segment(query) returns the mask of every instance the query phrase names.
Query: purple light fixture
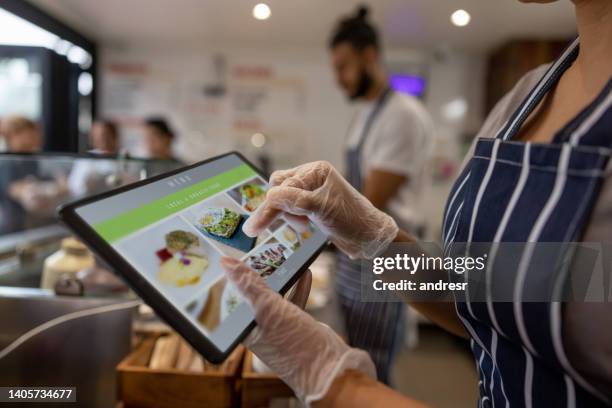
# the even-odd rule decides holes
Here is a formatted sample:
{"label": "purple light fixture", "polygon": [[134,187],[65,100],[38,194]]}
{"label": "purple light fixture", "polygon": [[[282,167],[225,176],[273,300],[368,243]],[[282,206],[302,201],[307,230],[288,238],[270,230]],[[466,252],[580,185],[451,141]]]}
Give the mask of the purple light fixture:
{"label": "purple light fixture", "polygon": [[425,79],[419,76],[406,74],[391,74],[389,80],[390,85],[392,89],[398,92],[407,94],[412,95],[418,97],[422,96],[425,90]]}

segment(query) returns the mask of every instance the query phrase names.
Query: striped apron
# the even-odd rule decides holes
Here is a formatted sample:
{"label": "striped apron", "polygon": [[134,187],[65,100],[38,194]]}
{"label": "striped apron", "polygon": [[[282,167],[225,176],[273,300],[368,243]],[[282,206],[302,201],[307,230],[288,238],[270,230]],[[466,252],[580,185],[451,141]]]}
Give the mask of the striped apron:
{"label": "striped apron", "polygon": [[[361,302],[361,265],[359,261],[353,261],[342,253],[338,253],[337,258],[336,283],[336,289],[349,343],[352,347],[356,347],[367,351],[375,363],[378,380],[386,384],[390,383],[391,372],[393,363],[405,326],[405,305],[400,302],[393,303],[385,302]],[[358,144],[354,148],[347,150],[346,157],[348,168],[347,179],[357,190],[361,191],[363,187],[361,163],[362,150],[375,120],[393,94],[391,90],[387,89],[375,105],[367,119]]]}
{"label": "striped apron", "polygon": [[[579,241],[602,185],[610,161],[612,140],[612,79],[594,102],[556,134],[552,144],[521,143],[512,140],[525,120],[576,57],[578,52],[578,40],[575,40],[549,69],[494,138],[477,140],[473,156],[452,189],[445,209],[443,234],[445,256],[464,256],[475,243],[518,242],[566,242]],[[565,283],[565,276],[529,267],[536,257],[526,246],[511,271],[513,302],[493,302],[490,296],[496,282],[508,282],[508,276],[497,275],[495,266],[485,279],[485,301],[470,301],[469,286],[456,303],[456,310],[471,337],[471,347],[479,370],[480,407],[599,407],[610,406],[610,398],[599,392],[572,367],[564,351],[561,334],[562,303],[558,301],[540,302],[519,302],[526,289],[539,285],[556,288]],[[495,265],[495,253],[489,251],[487,265]]]}

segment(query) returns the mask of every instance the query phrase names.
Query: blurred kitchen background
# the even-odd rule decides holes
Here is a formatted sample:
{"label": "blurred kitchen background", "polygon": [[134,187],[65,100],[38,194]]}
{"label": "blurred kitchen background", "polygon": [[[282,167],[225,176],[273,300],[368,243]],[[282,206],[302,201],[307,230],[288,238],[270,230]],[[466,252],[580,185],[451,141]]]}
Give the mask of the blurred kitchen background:
{"label": "blurred kitchen background", "polygon": [[[28,219],[8,226],[0,234],[0,297],[4,302],[29,296],[5,291],[9,288],[39,286],[44,259],[59,248],[59,239],[67,233],[53,220],[53,209],[61,202],[155,174],[232,150],[239,150],[268,172],[316,160],[327,160],[343,170],[343,144],[355,107],[346,100],[335,83],[327,42],[332,28],[340,17],[353,12],[362,2],[350,0],[266,0],[264,7],[255,0],[0,0],[0,126],[16,122],[41,135],[28,151],[12,152],[8,141],[0,137],[0,161],[29,163],[19,173],[1,175],[3,194],[9,194],[8,185],[31,174],[38,180],[11,190],[11,196],[21,196],[22,213],[2,216]],[[467,147],[494,105],[526,71],[555,58],[576,32],[571,1],[565,0],[550,5],[524,4],[514,0],[473,0],[451,1],[411,0],[368,0],[373,22],[381,33],[385,63],[392,88],[419,98],[432,116],[436,131],[435,152],[428,166],[434,176],[426,198],[427,238],[439,240],[442,205]],[[400,358],[397,379],[398,389],[441,406],[471,406],[475,401],[476,379],[472,360],[463,344],[444,336],[428,333],[434,329],[423,324],[420,340],[410,337]],[[107,177],[85,191],[71,185],[71,170],[79,160],[122,169],[120,179]],[[118,145],[101,158],[84,155],[92,149],[92,123],[101,119],[117,123]],[[164,119],[172,135],[171,154],[157,156],[144,144],[146,118]],[[11,320],[0,342],[1,347],[29,327],[27,318]],[[449,376],[445,388],[439,388],[426,378]],[[127,352],[124,344],[109,351],[117,360]],[[115,384],[101,373],[102,384],[112,390]],[[60,312],[85,307],[61,305]]]}
{"label": "blurred kitchen background", "polygon": [[[81,0],[33,0],[29,2],[10,0],[0,2],[0,117],[20,113],[39,123],[45,134],[44,150],[84,152],[90,148],[87,137],[94,118],[110,119],[120,124],[121,144],[133,157],[147,155],[141,148],[141,121],[149,116],[164,116],[176,133],[174,155],[186,162],[194,162],[235,148],[272,170],[324,158],[342,169],[342,146],[353,109],[335,85],[326,43],[335,22],[362,3],[353,0],[269,1],[270,17],[264,21],[253,18],[254,1],[170,0],[93,1]],[[466,0],[461,2],[405,0],[373,0],[368,3],[384,42],[385,59],[393,88],[419,96],[435,121],[438,142],[433,164],[443,195],[463,153],[463,147],[478,130],[491,107],[525,71],[552,59],[575,33],[572,4],[565,0],[549,6],[523,5],[517,1]],[[456,26],[449,17],[458,9],[465,9],[472,18],[465,27]],[[432,206],[431,222],[436,225],[440,207]]]}

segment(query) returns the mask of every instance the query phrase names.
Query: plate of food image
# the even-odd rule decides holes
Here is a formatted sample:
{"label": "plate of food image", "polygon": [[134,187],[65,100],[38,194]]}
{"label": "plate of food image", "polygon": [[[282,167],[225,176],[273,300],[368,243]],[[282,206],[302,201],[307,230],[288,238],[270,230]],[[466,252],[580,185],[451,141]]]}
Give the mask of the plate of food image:
{"label": "plate of food image", "polygon": [[264,201],[266,192],[260,185],[252,183],[241,185],[240,192],[242,200],[242,205],[244,209],[250,212],[254,212],[259,206]]}
{"label": "plate of food image", "polygon": [[285,261],[288,255],[286,254],[287,250],[286,246],[280,243],[276,242],[262,245],[257,251],[246,258],[246,263],[256,272],[260,274],[264,278],[273,274]]}
{"label": "plate of food image", "polygon": [[197,216],[196,226],[200,231],[208,237],[242,251],[247,252],[251,250],[255,244],[256,238],[249,237],[242,232],[242,227],[248,216],[236,212],[226,207],[220,208],[206,208]]}
{"label": "plate of food image", "polygon": [[198,313],[197,319],[208,331],[214,331],[223,319],[222,310],[222,299],[224,295],[226,287],[228,286],[227,280],[223,277],[209,288],[202,308]]}
{"label": "plate of food image", "polygon": [[294,228],[287,224],[281,231],[282,239],[288,243],[293,251],[297,250],[301,245],[302,238],[301,234],[298,234]]}
{"label": "plate of food image", "polygon": [[220,309],[221,320],[223,320],[233,313],[236,309],[243,301],[243,299],[238,290],[233,284],[228,282],[225,287],[225,289],[221,298]]}
{"label": "plate of food image", "polygon": [[199,238],[194,234],[190,232],[182,230],[175,230],[165,234],[166,247],[155,252],[160,262],[158,276],[159,281],[166,284],[178,287],[198,284],[202,275],[208,268],[209,264],[208,258],[203,248],[200,247]]}
{"label": "plate of food image", "polygon": [[306,217],[302,216],[298,216],[286,213],[283,216],[287,222],[298,234],[299,239],[302,243],[307,240],[312,236],[313,227]]}

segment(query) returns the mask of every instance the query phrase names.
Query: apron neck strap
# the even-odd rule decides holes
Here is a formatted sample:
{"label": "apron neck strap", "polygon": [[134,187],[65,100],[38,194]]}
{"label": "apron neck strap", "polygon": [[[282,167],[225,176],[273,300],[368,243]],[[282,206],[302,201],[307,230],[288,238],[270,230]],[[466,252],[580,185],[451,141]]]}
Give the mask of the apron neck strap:
{"label": "apron neck strap", "polygon": [[348,167],[347,178],[352,186],[361,191],[363,184],[361,173],[361,153],[371,129],[373,123],[380,112],[393,93],[391,89],[387,87],[375,103],[365,122],[357,143],[355,146],[347,151],[347,161]]}
{"label": "apron neck strap", "polygon": [[495,138],[500,138],[503,140],[511,140],[518,132],[524,122],[533,110],[541,101],[550,89],[554,86],[565,71],[571,65],[578,55],[579,47],[579,38],[576,38],[564,51],[560,57],[551,65],[543,76],[515,111],[511,117],[497,134]]}
{"label": "apron neck strap", "polygon": [[362,148],[370,132],[372,126],[375,120],[386,104],[392,95],[394,90],[387,86],[381,95],[377,100],[374,105],[370,113],[367,118],[360,136],[359,141],[356,147],[356,150],[361,151]]}

